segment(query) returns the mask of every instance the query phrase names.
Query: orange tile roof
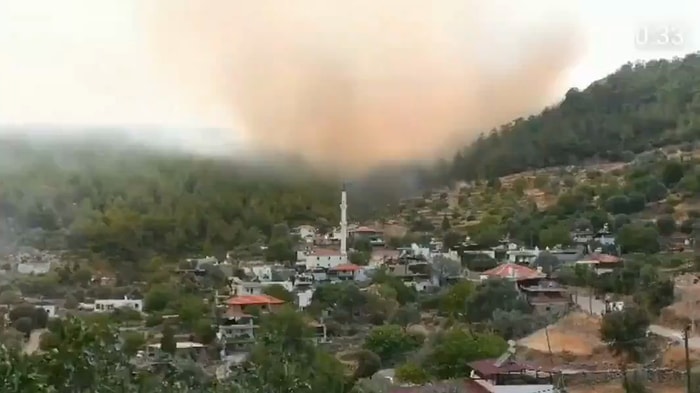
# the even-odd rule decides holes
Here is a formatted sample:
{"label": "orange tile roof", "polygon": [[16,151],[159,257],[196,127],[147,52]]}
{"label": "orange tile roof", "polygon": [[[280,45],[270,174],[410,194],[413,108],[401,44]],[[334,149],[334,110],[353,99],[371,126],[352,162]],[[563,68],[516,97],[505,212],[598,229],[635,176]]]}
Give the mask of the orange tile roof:
{"label": "orange tile roof", "polygon": [[621,258],[612,255],[606,254],[593,254],[590,256],[590,260],[596,261],[600,263],[617,263],[621,261]]}
{"label": "orange tile roof", "polygon": [[228,299],[226,302],[227,305],[237,305],[241,306],[252,305],[275,305],[284,304],[284,301],[273,297],[268,295],[248,295],[246,296],[236,296]]}
{"label": "orange tile roof", "polygon": [[519,280],[544,277],[545,275],[537,271],[524,266],[512,263],[506,263],[484,272],[481,274],[493,277],[506,278],[510,278]]}
{"label": "orange tile roof", "polygon": [[331,268],[330,270],[336,271],[349,272],[353,272],[358,271],[362,268],[360,266],[353,264],[349,263],[351,264],[342,264]]}

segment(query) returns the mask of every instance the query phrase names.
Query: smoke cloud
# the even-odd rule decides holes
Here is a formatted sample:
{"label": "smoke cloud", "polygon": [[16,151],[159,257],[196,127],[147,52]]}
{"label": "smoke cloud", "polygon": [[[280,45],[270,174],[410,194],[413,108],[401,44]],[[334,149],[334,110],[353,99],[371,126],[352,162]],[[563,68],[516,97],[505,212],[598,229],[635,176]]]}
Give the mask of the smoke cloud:
{"label": "smoke cloud", "polygon": [[576,63],[582,50],[576,16],[568,13],[571,2],[495,0],[354,0],[350,1],[314,0],[156,0],[143,3],[143,21],[151,44],[167,76],[195,104],[228,108],[232,127],[241,130],[250,146],[266,151],[300,155],[316,167],[346,174],[358,174],[383,164],[427,161],[451,152],[482,132],[518,117],[538,111],[561,95],[565,74]]}

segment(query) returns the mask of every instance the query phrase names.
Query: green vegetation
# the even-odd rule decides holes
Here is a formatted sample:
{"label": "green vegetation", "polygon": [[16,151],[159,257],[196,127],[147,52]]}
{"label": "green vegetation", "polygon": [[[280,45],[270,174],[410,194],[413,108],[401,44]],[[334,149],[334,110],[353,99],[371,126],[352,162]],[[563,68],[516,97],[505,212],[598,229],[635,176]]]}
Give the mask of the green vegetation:
{"label": "green vegetation", "polygon": [[46,345],[46,352],[34,355],[23,355],[16,351],[0,345],[0,391],[22,393],[111,393],[116,391],[126,393],[148,392],[203,393],[249,393],[288,392],[329,393],[350,391],[341,365],[329,355],[302,338],[310,335],[299,315],[293,312],[284,312],[263,321],[263,339],[258,343],[246,368],[255,368],[255,374],[242,372],[222,381],[218,381],[194,367],[193,361],[182,360],[172,363],[170,369],[164,370],[142,369],[129,362],[129,354],[122,350],[130,342],[121,339],[109,326],[102,324],[88,324],[76,319],[70,319],[56,323],[52,328],[54,341]]}
{"label": "green vegetation", "polygon": [[[624,65],[615,73],[581,91],[571,88],[561,104],[543,111],[540,115],[516,120],[485,135],[455,157],[449,176],[458,179],[488,179],[536,168],[578,164],[595,157],[611,161],[628,161],[636,154],[660,146],[695,141],[700,133],[700,118],[698,114],[700,98],[696,91],[700,85],[700,54],[693,54],[677,60],[661,60]],[[679,173],[669,170],[665,183],[669,184],[679,180]]]}

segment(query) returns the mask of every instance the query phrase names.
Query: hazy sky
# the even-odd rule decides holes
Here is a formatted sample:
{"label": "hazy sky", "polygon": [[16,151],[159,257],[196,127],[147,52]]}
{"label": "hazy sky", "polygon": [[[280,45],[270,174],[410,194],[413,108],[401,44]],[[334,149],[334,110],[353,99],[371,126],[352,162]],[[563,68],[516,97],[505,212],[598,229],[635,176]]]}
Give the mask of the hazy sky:
{"label": "hazy sky", "polygon": [[[113,125],[118,124],[142,124],[186,126],[214,126],[231,124],[224,109],[215,107],[197,108],[189,104],[185,105],[175,89],[158,73],[142,39],[143,31],[138,15],[137,3],[145,0],[0,0],[0,124],[44,123]],[[642,0],[585,0],[578,2],[570,1],[581,19],[588,48],[583,60],[571,73],[569,85],[584,86],[612,71],[624,62],[637,59],[678,56],[700,49],[700,3],[696,0],[666,0],[662,2]],[[687,42],[684,48],[655,52],[635,46],[634,34],[644,26],[672,26],[682,31]],[[512,0],[513,3],[531,4],[538,0]],[[494,23],[493,33],[498,35],[498,23]]]}

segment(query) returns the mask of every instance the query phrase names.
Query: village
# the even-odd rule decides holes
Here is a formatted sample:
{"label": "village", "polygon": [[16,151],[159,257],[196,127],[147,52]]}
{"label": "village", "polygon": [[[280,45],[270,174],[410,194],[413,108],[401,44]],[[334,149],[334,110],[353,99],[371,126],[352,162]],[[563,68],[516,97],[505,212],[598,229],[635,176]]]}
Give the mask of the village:
{"label": "village", "polygon": [[[574,231],[570,233],[572,246],[551,248],[525,247],[505,238],[496,246],[484,248],[466,236],[453,248],[445,248],[440,238],[434,237],[425,243],[391,248],[383,230],[372,226],[348,223],[346,193],[343,189],[340,206],[341,225],[323,234],[310,224],[291,228],[290,234],[297,240],[295,262],[285,263],[238,259],[232,252],[221,260],[213,256],[184,260],[173,273],[184,281],[193,282],[207,313],[213,316],[209,326],[214,335],[209,341],[183,328],[173,334],[174,350],[165,351],[162,347],[165,334],[159,326],[163,321],[185,319],[184,314],[159,315],[158,323],[149,323],[148,295],[130,293],[120,298],[85,298],[78,302],[42,296],[36,298],[21,296],[3,304],[6,325],[27,333],[23,348],[28,354],[41,350],[50,320],[68,315],[137,315],[119,322],[121,333],[143,337],[134,354],[134,362],[149,367],[174,359],[194,359],[218,378],[225,378],[231,369],[244,362],[257,338],[258,318],[290,305],[301,313],[313,308],[317,289],[351,283],[361,291],[373,291],[378,274],[387,275],[421,296],[438,296],[461,282],[469,282],[476,286],[495,280],[509,283],[531,308],[532,314],[546,323],[527,335],[510,341],[508,348],[500,357],[469,362],[470,375],[459,382],[474,392],[515,392],[520,393],[578,391],[576,386],[604,385],[620,379],[620,368],[599,335],[602,315],[625,309],[628,298],[570,284],[560,273],[567,269],[585,269],[597,278],[624,268],[626,262],[618,254],[615,238],[606,224],[597,231]],[[650,340],[662,340],[662,348],[649,363],[638,365],[654,383],[681,383],[687,359],[682,355],[685,325],[693,360],[700,355],[700,337],[695,336],[695,310],[700,299],[700,284],[697,276],[680,271],[675,276],[674,294],[677,299],[647,331]],[[353,355],[369,332],[365,325],[350,331],[330,322],[334,309],[324,309],[307,318],[315,344],[329,348],[351,371],[359,367]],[[14,266],[4,268],[6,277],[9,272],[32,277],[43,277],[57,263],[55,257],[34,252],[14,256]],[[368,379],[391,386],[391,392],[418,392],[419,385],[399,381],[393,368],[383,368]],[[424,310],[406,329],[433,331],[445,320],[437,313]],[[40,326],[22,327],[21,308],[43,309],[49,321]],[[88,279],[93,287],[114,286],[114,278],[94,276]],[[470,268],[464,261],[477,261],[483,258],[497,263],[487,269]],[[354,244],[366,247],[365,259],[353,264]],[[225,284],[222,288],[212,284],[211,274],[223,276]]]}

